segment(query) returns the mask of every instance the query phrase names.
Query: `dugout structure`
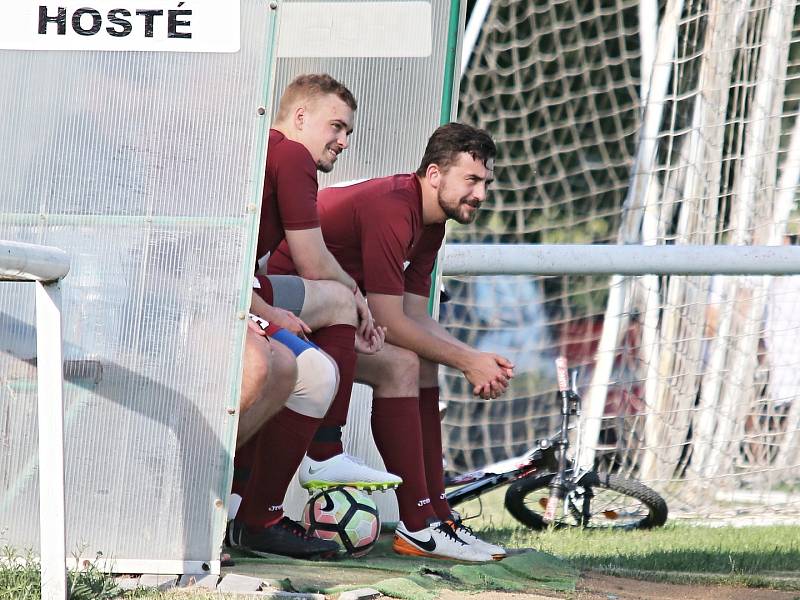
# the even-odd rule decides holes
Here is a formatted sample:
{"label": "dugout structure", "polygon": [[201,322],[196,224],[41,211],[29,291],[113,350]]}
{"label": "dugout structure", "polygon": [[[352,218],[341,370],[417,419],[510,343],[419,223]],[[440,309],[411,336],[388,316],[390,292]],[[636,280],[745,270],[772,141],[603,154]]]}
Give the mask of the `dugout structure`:
{"label": "dugout structure", "polygon": [[[58,50],[0,49],[0,69],[4,74],[0,126],[0,238],[56,246],[70,254],[72,270],[63,283],[64,321],[67,554],[113,571],[148,573],[218,572],[236,432],[245,320],[249,299],[274,74],[277,11],[264,2],[243,0],[235,30],[240,31],[239,52],[194,51],[62,49]],[[35,314],[28,283],[0,286],[1,389],[0,394],[0,543],[24,552],[39,547],[38,496],[49,492],[37,486]]]}
{"label": "dugout structure", "polygon": [[[5,77],[0,124],[0,238],[51,245],[68,251],[73,269],[63,283],[64,319],[67,552],[81,563],[86,559],[115,572],[177,573],[218,572],[234,452],[246,311],[249,301],[268,130],[275,92],[300,72],[325,71],[349,85],[360,102],[352,146],[321,185],[415,169],[427,138],[454,105],[454,64],[464,12],[459,1],[309,2],[240,0],[238,52],[227,43],[181,51],[168,47],[102,49],[105,24],[81,43],[96,45],[42,50],[0,45],[0,67]],[[0,286],[0,447],[0,543],[23,551],[39,547],[38,497],[36,448],[36,357],[33,307],[24,283]],[[84,10],[76,27],[71,12],[64,20],[65,35],[94,30],[94,13]],[[61,17],[53,7],[48,28],[57,35]],[[227,28],[227,13],[221,14],[208,22]],[[28,4],[5,3],[1,11]],[[218,2],[217,9],[234,10],[228,3]],[[4,41],[17,38],[3,28]],[[131,33],[142,35],[140,20]]]}

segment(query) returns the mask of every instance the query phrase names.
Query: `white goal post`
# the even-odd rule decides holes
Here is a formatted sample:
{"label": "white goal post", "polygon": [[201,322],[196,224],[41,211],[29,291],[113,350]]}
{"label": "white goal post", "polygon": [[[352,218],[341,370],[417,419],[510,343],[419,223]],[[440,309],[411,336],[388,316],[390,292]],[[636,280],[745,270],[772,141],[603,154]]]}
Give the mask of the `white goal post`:
{"label": "white goal post", "polygon": [[[762,3],[613,0],[602,7],[582,0],[496,0],[475,4],[475,40],[462,78],[459,119],[490,131],[498,149],[491,192],[474,223],[449,227],[445,269],[454,274],[444,283],[452,300],[441,307],[442,325],[476,348],[511,356],[519,367],[505,396],[487,404],[473,399],[457,371],[442,369],[442,395],[449,407],[443,423],[446,459],[453,471],[465,471],[515,455],[556,427],[550,358],[564,351],[584,384],[584,422],[601,423],[599,432],[583,431],[597,448],[579,461],[643,480],[665,495],[673,515],[711,517],[763,516],[764,507],[752,498],[785,498],[772,510],[783,518],[800,514],[800,353],[800,278],[789,264],[800,237],[800,6],[791,0],[770,0]],[[558,244],[599,244],[585,258]],[[485,247],[469,258],[467,244],[502,244],[504,248]],[[542,244],[535,259],[526,244]]]}
{"label": "white goal post", "polygon": [[68,255],[58,248],[0,240],[0,281],[13,282],[35,282],[38,400],[40,547],[41,575],[41,596],[43,600],[63,600],[67,598],[66,569],[66,545],[64,453],[64,424],[61,297],[60,280],[69,273],[70,263]]}

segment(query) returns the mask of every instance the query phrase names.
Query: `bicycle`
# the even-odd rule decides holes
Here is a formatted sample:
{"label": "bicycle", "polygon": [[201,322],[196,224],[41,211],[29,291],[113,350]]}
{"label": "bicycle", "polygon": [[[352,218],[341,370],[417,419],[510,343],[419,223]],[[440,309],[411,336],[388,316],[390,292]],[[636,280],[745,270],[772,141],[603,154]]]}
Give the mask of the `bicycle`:
{"label": "bicycle", "polygon": [[[537,445],[523,455],[489,465],[479,470],[445,479],[446,487],[460,486],[447,492],[446,496],[451,508],[470,500],[478,498],[486,492],[510,483],[504,501],[505,508],[518,521],[534,530],[571,527],[629,529],[647,529],[661,526],[667,521],[668,509],[665,500],[656,492],[638,481],[607,473],[600,473],[591,469],[580,469],[578,456],[573,459],[568,457],[570,418],[580,414],[580,400],[574,379],[570,388],[566,359],[560,356],[556,361],[557,376],[561,406],[561,429],[549,438],[538,441]],[[576,437],[580,441],[580,426]]]}

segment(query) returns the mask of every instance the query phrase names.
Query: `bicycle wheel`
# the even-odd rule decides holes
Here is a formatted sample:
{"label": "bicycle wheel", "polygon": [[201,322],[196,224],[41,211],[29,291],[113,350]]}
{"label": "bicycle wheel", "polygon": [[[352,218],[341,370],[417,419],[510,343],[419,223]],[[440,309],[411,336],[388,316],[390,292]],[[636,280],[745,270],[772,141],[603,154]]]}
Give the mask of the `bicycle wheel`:
{"label": "bicycle wheel", "polygon": [[[646,529],[660,526],[665,523],[668,512],[666,503],[656,492],[637,481],[627,479],[611,474],[601,474],[591,471],[582,476],[578,483],[568,482],[570,487],[564,500],[564,505],[552,525],[557,528],[572,527],[625,529]],[[518,480],[508,487],[505,497],[505,507],[513,517],[523,524],[535,530],[546,529],[549,524],[543,518],[549,495],[549,485],[555,474],[549,473]],[[589,519],[583,518],[583,507],[585,501],[589,502]]]}

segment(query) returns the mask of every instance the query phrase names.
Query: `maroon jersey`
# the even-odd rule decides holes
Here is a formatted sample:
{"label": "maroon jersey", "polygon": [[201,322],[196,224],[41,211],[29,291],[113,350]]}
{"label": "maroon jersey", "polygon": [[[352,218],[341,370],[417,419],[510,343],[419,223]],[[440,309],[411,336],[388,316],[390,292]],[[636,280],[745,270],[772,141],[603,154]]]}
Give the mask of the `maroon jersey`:
{"label": "maroon jersey", "polygon": [[316,205],[318,186],[316,165],[309,151],[301,144],[288,139],[279,131],[271,129],[269,136],[266,172],[263,194],[257,250],[258,258],[274,250],[285,237],[285,230],[301,230],[319,227],[319,221]]}
{"label": "maroon jersey", "polygon": [[[422,220],[422,201],[420,185],[415,174],[401,174],[372,180],[346,187],[328,188],[319,193],[317,206],[323,235],[328,248],[344,269],[358,284],[365,293],[400,295],[407,292],[423,296],[429,296],[431,271],[444,236],[444,223],[425,226]],[[288,246],[284,240],[271,256],[268,269],[271,274],[295,274]]]}

